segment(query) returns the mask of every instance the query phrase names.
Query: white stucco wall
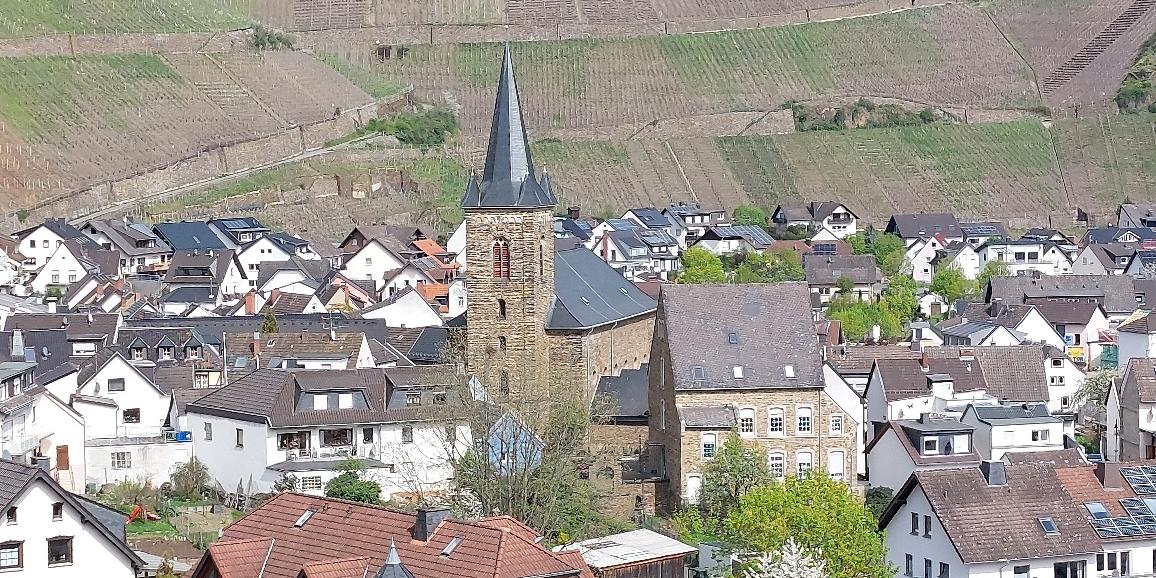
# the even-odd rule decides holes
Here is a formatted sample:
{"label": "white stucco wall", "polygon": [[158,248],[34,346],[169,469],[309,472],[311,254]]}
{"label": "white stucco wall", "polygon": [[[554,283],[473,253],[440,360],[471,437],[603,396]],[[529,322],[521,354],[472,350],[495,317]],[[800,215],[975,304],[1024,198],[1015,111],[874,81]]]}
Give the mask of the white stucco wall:
{"label": "white stucco wall", "polygon": [[[167,417],[170,404],[170,397],[159,390],[146,378],[132,367],[124,358],[117,355],[112,358],[79,388],[79,394],[100,397],[114,401],[117,405],[115,436],[158,436],[160,429]],[[139,423],[125,423],[123,419],[123,411],[134,408],[141,410]],[[109,379],[124,379],[124,391],[109,391]],[[92,429],[89,438],[96,437],[95,431],[104,431],[103,425]],[[84,404],[90,406],[96,404]]]}
{"label": "white stucco wall", "polygon": [[[236,488],[239,479],[247,485],[251,476],[258,491],[270,491],[274,480],[262,480],[265,473],[269,433],[265,424],[189,412],[187,416],[189,429],[193,437],[193,453],[205,464],[213,478],[229,490]],[[244,447],[236,447],[236,429],[243,430]],[[205,440],[204,423],[212,423],[212,440]]]}
{"label": "white stucco wall", "polygon": [[[23,541],[23,571],[14,572],[13,576],[79,578],[89,578],[97,575],[110,578],[135,578],[130,560],[92,524],[82,523],[81,514],[66,503],[60,520],[52,520],[52,504],[65,500],[45,482],[37,482],[28,487],[13,503],[17,508],[17,524],[11,525],[0,523],[0,542]],[[71,564],[48,565],[48,539],[67,535],[73,537],[72,550],[73,560]]]}
{"label": "white stucco wall", "polygon": [[19,252],[27,259],[35,259],[35,263],[29,263],[29,269],[36,269],[42,267],[57,248],[62,241],[61,237],[44,226],[40,226],[21,239],[19,245]]}
{"label": "white stucco wall", "polygon": [[[924,559],[932,561],[932,577],[939,576],[939,563],[946,563],[950,566],[949,575],[954,578],[970,576],[921,488],[916,487],[888,524],[886,536],[888,550],[886,559],[897,568],[896,577],[905,576],[906,555],[910,554],[913,559],[913,576],[924,576]],[[919,515],[919,524],[917,536],[911,533],[911,514]],[[926,516],[930,516],[931,528],[929,537],[924,535]]]}
{"label": "white stucco wall", "polygon": [[[146,480],[151,481],[155,488],[169,481],[171,472],[176,465],[188,461],[192,456],[192,443],[184,442],[157,442],[153,443],[129,443],[110,445],[90,446],[85,449],[85,455],[89,466],[86,476],[86,483],[100,485],[127,480],[141,481]],[[112,453],[125,452],[130,456],[129,468],[113,468]]]}

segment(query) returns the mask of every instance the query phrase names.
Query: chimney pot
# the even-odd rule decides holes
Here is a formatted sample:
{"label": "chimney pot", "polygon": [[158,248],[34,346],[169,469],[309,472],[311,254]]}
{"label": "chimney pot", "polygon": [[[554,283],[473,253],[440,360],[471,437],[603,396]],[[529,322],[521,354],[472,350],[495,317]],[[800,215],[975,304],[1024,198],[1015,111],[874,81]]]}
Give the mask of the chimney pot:
{"label": "chimney pot", "polygon": [[446,508],[431,509],[419,508],[416,513],[416,517],[413,532],[413,539],[424,542],[429,540],[439,524],[450,517],[450,510]]}
{"label": "chimney pot", "polygon": [[922,351],[920,359],[920,365],[923,372],[929,371],[929,357],[926,351]]}
{"label": "chimney pot", "polygon": [[984,460],[980,465],[981,472],[987,482],[987,486],[1007,486],[1006,464],[1001,461]]}

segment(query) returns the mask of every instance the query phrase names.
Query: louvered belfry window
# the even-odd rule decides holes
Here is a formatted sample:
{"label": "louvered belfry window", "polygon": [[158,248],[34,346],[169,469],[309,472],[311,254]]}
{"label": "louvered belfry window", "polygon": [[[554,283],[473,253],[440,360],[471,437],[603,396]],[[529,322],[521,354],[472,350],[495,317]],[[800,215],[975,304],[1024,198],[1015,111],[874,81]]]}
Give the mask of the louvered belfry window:
{"label": "louvered belfry window", "polygon": [[508,240],[503,239],[499,239],[493,243],[492,265],[493,277],[506,279],[510,278],[510,257]]}

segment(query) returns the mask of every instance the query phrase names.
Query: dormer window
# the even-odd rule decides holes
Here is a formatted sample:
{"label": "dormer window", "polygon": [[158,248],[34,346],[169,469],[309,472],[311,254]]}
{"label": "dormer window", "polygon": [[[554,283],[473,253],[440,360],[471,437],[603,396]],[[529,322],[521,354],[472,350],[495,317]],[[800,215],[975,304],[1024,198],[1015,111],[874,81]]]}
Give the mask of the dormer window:
{"label": "dormer window", "polygon": [[420,393],[407,393],[405,396],[406,406],[417,406],[421,405],[421,397]]}
{"label": "dormer window", "polygon": [[692,379],[696,381],[700,381],[705,380],[705,368],[702,366],[693,366],[692,369]]}
{"label": "dormer window", "polygon": [[186,348],[186,357],[190,359],[195,359],[200,358],[201,354],[200,347],[195,347],[191,346]]}
{"label": "dormer window", "polygon": [[939,454],[938,442],[938,438],[924,438],[923,443],[923,453],[927,455]]}
{"label": "dormer window", "polygon": [[172,359],[173,351],[172,347],[165,346],[158,348],[159,354],[159,358],[162,360],[167,360]]}
{"label": "dormer window", "polygon": [[145,360],[145,349],[142,347],[136,347],[131,349],[132,359],[135,360]]}

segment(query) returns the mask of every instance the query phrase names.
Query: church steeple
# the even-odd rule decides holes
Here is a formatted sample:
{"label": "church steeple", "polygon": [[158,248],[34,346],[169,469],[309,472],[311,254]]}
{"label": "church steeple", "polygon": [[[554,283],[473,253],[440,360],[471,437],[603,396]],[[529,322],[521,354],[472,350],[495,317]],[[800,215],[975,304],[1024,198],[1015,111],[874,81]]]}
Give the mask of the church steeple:
{"label": "church steeple", "polygon": [[511,56],[509,44],[504,49],[503,63],[499,79],[485,165],[481,181],[472,176],[462,203],[463,208],[530,208],[553,207],[558,203],[550,190],[548,180],[539,181],[536,176],[522,112]]}

